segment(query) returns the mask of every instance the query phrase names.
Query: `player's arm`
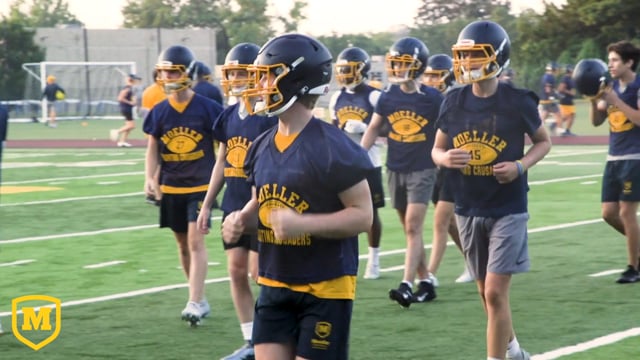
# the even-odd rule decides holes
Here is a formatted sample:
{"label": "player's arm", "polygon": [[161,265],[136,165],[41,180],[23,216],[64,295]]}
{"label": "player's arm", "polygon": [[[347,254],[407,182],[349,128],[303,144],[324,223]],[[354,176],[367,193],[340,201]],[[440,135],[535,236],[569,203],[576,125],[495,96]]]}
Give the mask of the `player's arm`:
{"label": "player's arm", "polygon": [[217,158],[212,171],[208,188],[199,214],[197,220],[197,228],[204,233],[208,233],[209,229],[208,225],[208,221],[210,217],[210,212],[215,200],[222,188],[224,183],[224,170],[226,151],[226,145],[222,142],[220,142]]}
{"label": "player's arm", "polygon": [[235,211],[229,214],[225,219],[222,225],[222,239],[227,243],[236,243],[243,234],[248,233],[256,233],[258,222],[258,202],[257,200],[255,186],[252,186],[252,199],[240,210]]}
{"label": "player's arm", "polygon": [[597,127],[603,124],[607,118],[607,111],[606,113],[607,104],[604,100],[597,98],[590,100],[590,111],[589,115],[592,125]]}
{"label": "player's arm", "polygon": [[[640,126],[640,110],[632,107],[619,98],[617,94],[611,87],[605,89],[602,95],[602,99],[606,101],[606,103],[614,106],[624,113],[627,119],[628,119],[637,126]],[[636,95],[636,106],[640,106],[640,100],[638,99],[638,95]]]}
{"label": "player's arm", "polygon": [[158,184],[157,184],[155,175],[160,165],[160,155],[158,147],[158,143],[157,139],[153,135],[149,135],[147,143],[147,147],[145,157],[145,193],[150,196],[155,196]]}
{"label": "player's arm", "polygon": [[541,125],[533,134],[531,137],[532,145],[528,150],[522,159],[520,159],[525,171],[533,166],[547,155],[550,150],[552,145],[550,137],[544,125]]}
{"label": "player's arm", "polygon": [[371,121],[364,134],[361,141],[361,146],[368,151],[374,143],[379,135],[382,129],[384,120],[380,114],[374,113],[372,116]]}
{"label": "player's arm", "polygon": [[270,218],[271,226],[277,239],[288,239],[304,234],[309,234],[327,238],[335,238],[339,239],[359,234],[370,229],[373,219],[373,210],[370,191],[367,180],[363,180],[337,195],[345,208],[332,213],[300,214],[289,208],[274,209],[271,213]]}
{"label": "player's arm", "polygon": [[436,165],[440,167],[443,167],[459,169],[465,167],[471,159],[471,155],[467,150],[459,149],[448,149],[448,135],[438,128],[435,136],[434,143],[431,154],[433,160]]}

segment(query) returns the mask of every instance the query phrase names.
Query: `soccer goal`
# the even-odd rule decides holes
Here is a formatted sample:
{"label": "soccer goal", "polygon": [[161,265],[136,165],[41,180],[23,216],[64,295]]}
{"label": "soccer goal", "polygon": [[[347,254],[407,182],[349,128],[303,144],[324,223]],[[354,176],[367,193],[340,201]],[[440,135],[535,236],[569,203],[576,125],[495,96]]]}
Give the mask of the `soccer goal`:
{"label": "soccer goal", "polygon": [[65,98],[54,102],[57,120],[108,118],[121,119],[117,98],[119,92],[125,84],[124,80],[127,75],[136,72],[136,62],[60,62],[46,61],[35,63],[26,63],[21,66],[29,75],[26,82],[24,96],[22,102],[22,117],[34,121],[46,122],[48,117],[48,102],[42,95],[49,74],[55,76],[57,82],[65,91]]}

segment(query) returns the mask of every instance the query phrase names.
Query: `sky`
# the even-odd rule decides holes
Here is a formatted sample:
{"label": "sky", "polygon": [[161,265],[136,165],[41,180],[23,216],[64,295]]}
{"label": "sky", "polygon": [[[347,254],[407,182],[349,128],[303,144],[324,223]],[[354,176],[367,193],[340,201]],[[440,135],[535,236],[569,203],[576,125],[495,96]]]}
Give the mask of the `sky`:
{"label": "sky", "polygon": [[[380,32],[392,30],[400,26],[413,24],[413,19],[422,0],[307,0],[306,20],[300,24],[299,31],[316,36],[333,34]],[[115,29],[120,27],[123,21],[121,13],[122,8],[127,4],[127,0],[66,0],[70,11],[74,15],[90,29]],[[543,0],[512,0],[512,8],[516,13],[528,8],[540,11],[543,5]],[[269,0],[274,6],[267,11],[271,14],[286,14],[294,0]],[[0,13],[7,14],[9,6],[15,0],[0,0]],[[553,2],[564,2],[557,0]]]}

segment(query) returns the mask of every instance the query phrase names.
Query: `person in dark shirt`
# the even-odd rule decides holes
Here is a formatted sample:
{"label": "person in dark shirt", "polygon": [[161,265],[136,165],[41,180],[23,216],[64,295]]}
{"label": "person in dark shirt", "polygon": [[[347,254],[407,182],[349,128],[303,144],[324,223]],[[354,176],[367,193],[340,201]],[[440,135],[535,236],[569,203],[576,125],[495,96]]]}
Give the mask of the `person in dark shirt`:
{"label": "person in dark shirt", "polygon": [[241,210],[231,212],[223,221],[223,240],[234,244],[244,233],[257,233],[258,241],[260,294],[255,305],[253,331],[256,358],[272,360],[314,359],[319,360],[348,360],[348,346],[358,267],[358,234],[370,229],[374,212],[366,176],[374,169],[366,152],[335,126],[313,116],[313,109],[319,97],[328,91],[332,72],[332,55],[323,44],[308,36],[290,33],[273,38],[263,46],[253,65],[247,68],[254,77],[256,86],[242,92],[243,100],[250,115],[258,113],[278,117],[278,125],[260,135],[250,146],[243,166],[252,186],[252,198]]}
{"label": "person in dark shirt", "polygon": [[53,75],[49,75],[47,78],[47,84],[43,90],[42,98],[46,98],[48,111],[48,118],[45,124],[52,128],[57,128],[56,115],[56,111],[55,102],[59,100],[63,100],[65,98],[66,94],[64,90],[56,81],[56,77]]}
{"label": "person in dark shirt", "polygon": [[[527,199],[528,186],[527,170],[544,158],[551,148],[551,141],[537,110],[537,97],[532,91],[515,88],[498,80],[500,74],[510,63],[510,38],[500,24],[489,21],[474,21],[463,28],[452,48],[456,81],[466,85],[448,92],[442,105],[437,122],[437,131],[432,156],[437,165],[451,169],[448,180],[454,197],[456,218],[467,267],[474,277],[487,319],[486,334],[487,360],[528,360],[531,356],[520,347],[514,331],[510,307],[509,293],[513,274],[529,271],[530,266],[527,229],[528,218]],[[532,143],[525,153],[525,133]]]}
{"label": "person in dark shirt", "polygon": [[134,74],[129,74],[125,80],[126,84],[119,93],[118,97],[118,101],[121,113],[124,117],[125,123],[120,129],[114,129],[110,131],[110,137],[112,141],[116,141],[118,147],[131,147],[132,145],[127,142],[130,133],[135,128],[135,124],[133,114],[133,109],[139,101],[134,94],[134,87],[136,87],[141,78]]}
{"label": "person in dark shirt", "polygon": [[192,87],[196,93],[211,99],[217,102],[221,105],[223,105],[223,95],[221,90],[211,82],[213,81],[211,69],[205,64],[201,61],[196,61],[195,83]]}

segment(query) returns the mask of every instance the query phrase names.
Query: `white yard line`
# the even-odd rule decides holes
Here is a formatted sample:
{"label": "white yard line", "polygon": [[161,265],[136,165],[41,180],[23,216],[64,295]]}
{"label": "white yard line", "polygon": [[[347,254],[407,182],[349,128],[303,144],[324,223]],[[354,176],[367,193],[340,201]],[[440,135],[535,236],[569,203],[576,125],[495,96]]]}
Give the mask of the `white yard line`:
{"label": "white yard line", "polygon": [[4,267],[13,266],[22,265],[34,262],[37,261],[34,259],[27,259],[23,260],[19,260],[11,262],[4,263],[0,263],[0,267]]}
{"label": "white yard line", "polygon": [[135,196],[140,196],[146,194],[143,192],[134,192],[132,193],[128,193],[107,195],[91,196],[79,197],[65,198],[48,200],[40,201],[35,201],[18,203],[0,204],[0,207],[10,207],[19,206],[36,205],[49,204],[69,202],[74,201],[93,200],[102,199],[115,198]]}
{"label": "white yard line", "polygon": [[532,355],[531,360],[552,360],[564,356],[586,351],[595,348],[612,344],[619,341],[632,337],[640,336],[640,327],[632,328],[625,331],[617,332],[593,339],[589,341],[553,350],[552,351],[537,355]]}
{"label": "white yard line", "polygon": [[39,183],[45,183],[55,181],[62,181],[84,179],[100,178],[111,177],[130,176],[139,175],[144,175],[144,171],[138,171],[134,172],[114,173],[106,174],[102,174],[82,176],[66,177],[55,178],[39,179],[34,180],[14,181],[3,181],[1,185],[17,185]]}
{"label": "white yard line", "polygon": [[84,269],[94,269],[112,266],[118,265],[126,263],[126,261],[120,260],[115,260],[111,261],[93,264],[83,266]]}
{"label": "white yard line", "polygon": [[613,270],[609,270],[587,275],[590,277],[602,277],[611,275],[615,274],[619,274],[623,272],[625,270],[623,269],[611,269]]}

